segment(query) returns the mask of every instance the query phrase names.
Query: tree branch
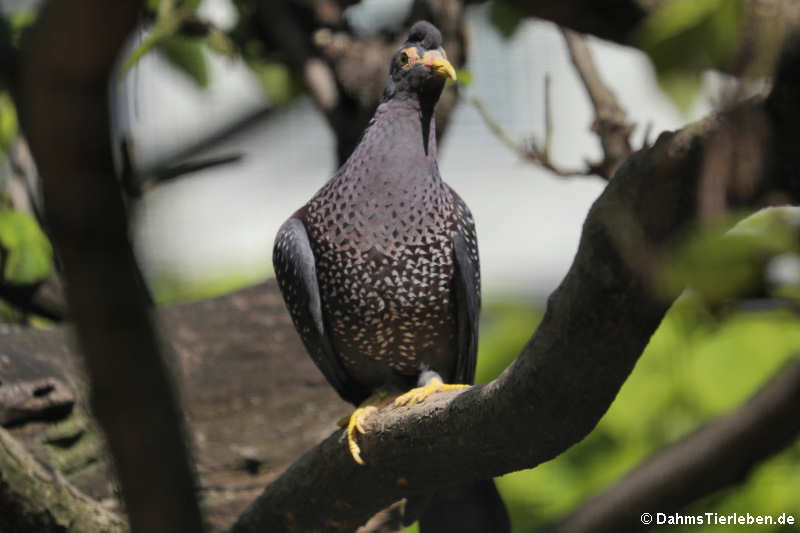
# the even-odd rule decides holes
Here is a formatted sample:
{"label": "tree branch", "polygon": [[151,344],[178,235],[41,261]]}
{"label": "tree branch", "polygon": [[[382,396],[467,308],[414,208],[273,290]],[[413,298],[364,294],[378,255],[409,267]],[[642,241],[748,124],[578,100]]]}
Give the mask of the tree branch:
{"label": "tree branch", "polygon": [[73,487],[60,476],[42,468],[6,430],[0,427],[0,507],[3,511],[0,515],[0,530],[7,533],[25,532],[46,533],[123,533],[129,531],[124,521]]}
{"label": "tree branch", "polygon": [[492,133],[508,147],[526,161],[536,164],[560,177],[597,175],[609,181],[618,167],[632,152],[629,140],[633,127],[627,123],[625,111],[620,107],[614,94],[601,78],[595,66],[584,37],[570,30],[562,28],[571,59],[588,93],[595,112],[595,118],[591,129],[598,135],[603,151],[603,160],[592,162],[587,160],[585,168],[571,168],[563,167],[554,162],[550,156],[552,135],[553,133],[549,76],[545,76],[544,105],[545,128],[544,142],[540,143],[532,139],[525,143],[516,142],[490,114],[481,100],[474,98],[470,100],[477,110]]}
{"label": "tree branch", "polygon": [[541,147],[538,142],[532,139],[525,143],[515,141],[489,112],[482,100],[473,97],[469,100],[479,113],[490,131],[506,146],[524,160],[535,164],[551,172],[557,176],[564,178],[572,176],[590,175],[592,171],[588,168],[583,169],[563,167],[553,162],[549,155],[550,141],[552,134],[552,123],[549,119],[550,115],[549,106],[549,78],[545,77],[545,141]]}
{"label": "tree branch", "polygon": [[546,0],[504,0],[523,15],[548,20],[581,33],[586,33],[622,44],[633,45],[635,31],[647,15],[655,9],[659,2],[643,2],[639,0],[564,0],[557,2]]}
{"label": "tree branch", "polygon": [[182,422],[161,356],[161,348],[153,329],[148,297],[130,246],[125,208],[115,175],[109,136],[108,86],[113,64],[123,43],[136,24],[141,1],[62,0],[46,5],[23,51],[18,105],[24,131],[41,174],[49,231],[63,264],[68,300],[91,380],[93,410],[105,431],[115,460],[133,532],[203,531],[194,492],[195,484],[186,455]]}
{"label": "tree branch", "polygon": [[795,62],[780,69],[774,91],[765,104],[753,100],[674,133],[663,133],[651,148],[634,154],[623,164],[591,210],[585,222],[579,250],[565,279],[551,296],[542,324],[514,363],[496,381],[457,392],[439,394],[414,407],[384,409],[368,420],[368,431],[360,443],[367,467],[358,466],[349,455],[343,432],[339,430],[305,455],[265,490],[232,527],[232,533],[253,533],[269,526],[271,531],[351,531],[380,509],[402,497],[535,466],[553,458],[586,436],[607,410],[667,310],[670,303],[656,296],[651,283],[657,256],[697,219],[698,189],[705,152],[714,136],[734,125],[738,113],[761,113],[773,134],[765,139],[766,166],[746,195],[737,197],[738,205],[755,205],[780,193],[785,201],[800,201],[798,153],[788,149],[800,140],[800,76],[795,75],[800,63]]}
{"label": "tree branch", "polygon": [[673,512],[702,497],[742,481],[757,464],[795,442],[800,431],[800,362],[796,361],[783,368],[747,402],[729,415],[722,417],[649,459],[626,476],[614,486],[590,501],[551,528],[546,529],[551,533],[563,533],[631,531],[642,528],[640,517],[642,513]]}
{"label": "tree branch", "polygon": [[[636,33],[642,22],[662,5],[671,0],[564,0],[557,2],[546,0],[504,0],[522,15],[547,20],[580,33],[590,34],[603,39],[634,47],[641,45]],[[741,3],[746,11],[745,21],[748,27],[742,33],[746,39],[766,31],[774,31],[777,23],[790,31],[795,30],[800,26],[800,6],[793,0],[745,0]],[[730,66],[730,72],[735,74],[739,66],[735,60]],[[743,45],[739,51],[742,56],[753,52]]]}

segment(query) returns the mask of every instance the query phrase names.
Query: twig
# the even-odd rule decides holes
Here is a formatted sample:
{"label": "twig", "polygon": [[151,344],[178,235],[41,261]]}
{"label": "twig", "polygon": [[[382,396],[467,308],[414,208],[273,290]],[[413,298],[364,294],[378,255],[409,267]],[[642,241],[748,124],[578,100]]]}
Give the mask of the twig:
{"label": "twig", "polygon": [[652,143],[650,139],[654,125],[652,119],[646,124],[640,149],[646,149],[650,147]]}
{"label": "twig", "polygon": [[522,145],[517,143],[502,127],[497,120],[492,117],[482,100],[476,97],[471,97],[469,100],[479,113],[487,126],[493,134],[511,150],[518,153],[522,157],[527,158],[527,150]]}
{"label": "twig", "polygon": [[[571,169],[562,167],[552,162],[550,152],[552,147],[553,125],[552,119],[549,75],[545,77],[544,88],[544,107],[545,129],[543,146],[539,147],[534,138],[530,139],[526,145],[522,145],[513,140],[490,114],[483,103],[475,98],[470,99],[489,128],[503,143],[525,160],[537,164],[561,177],[597,175],[609,181],[621,162],[631,155],[630,137],[633,127],[626,120],[626,114],[618,103],[614,94],[602,80],[596,68],[589,50],[583,37],[567,28],[561,28],[573,63],[588,93],[595,111],[595,118],[591,128],[599,137],[604,155],[601,161],[586,161],[586,167],[582,169]],[[650,130],[644,138],[647,144]]]}
{"label": "twig", "polygon": [[[577,175],[586,175],[588,170],[582,169],[570,169],[558,166],[552,163],[546,150],[539,149],[535,139],[529,139],[526,144],[519,143],[513,139],[503,128],[496,119],[494,119],[481,99],[472,96],[469,101],[476,109],[479,113],[487,126],[490,130],[499,140],[520,157],[526,161],[536,164],[548,170],[561,177],[567,177]],[[549,144],[551,135],[549,131],[545,133],[545,147]],[[546,112],[546,117],[550,114]],[[547,119],[545,123],[550,123]]]}
{"label": "twig", "polygon": [[552,146],[553,128],[551,101],[551,79],[549,73],[545,74],[544,87],[544,106],[545,128],[545,136],[543,153],[548,161],[550,152]]}
{"label": "twig", "polygon": [[238,163],[244,158],[244,154],[237,152],[208,157],[194,159],[174,164],[166,164],[155,169],[148,175],[142,176],[135,170],[131,157],[131,141],[127,137],[120,142],[121,164],[120,180],[126,193],[133,198],[139,198],[148,190],[160,184],[194,173],[211,168]]}
{"label": "twig", "polygon": [[595,111],[595,119],[592,125],[592,129],[600,138],[604,156],[601,161],[589,164],[592,172],[610,180],[619,164],[631,154],[632,150],[629,139],[633,127],[627,122],[625,112],[618,103],[615,95],[600,77],[584,38],[579,34],[562,27],[562,33],[564,37],[573,63],[588,93]]}
{"label": "twig", "polygon": [[533,137],[525,145],[519,144],[510,137],[490,114],[483,103],[476,98],[470,99],[489,128],[503,143],[525,160],[536,164],[561,177],[597,175],[609,181],[620,163],[632,153],[629,139],[633,128],[626,121],[626,114],[619,105],[614,94],[602,81],[583,37],[569,30],[562,28],[573,63],[591,99],[595,112],[595,119],[591,128],[599,137],[604,155],[601,161],[586,161],[586,167],[582,169],[571,169],[562,167],[554,163],[550,156],[554,128],[553,126],[549,75],[545,76],[544,85],[544,112],[545,126],[544,141],[541,148]]}

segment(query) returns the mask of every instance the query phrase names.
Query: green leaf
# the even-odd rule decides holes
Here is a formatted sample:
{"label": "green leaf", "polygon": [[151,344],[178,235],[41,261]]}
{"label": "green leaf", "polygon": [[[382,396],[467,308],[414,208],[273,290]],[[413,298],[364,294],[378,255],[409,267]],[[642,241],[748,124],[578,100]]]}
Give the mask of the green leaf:
{"label": "green leaf", "polygon": [[795,251],[797,247],[797,236],[791,221],[777,211],[766,210],[744,220],[725,233],[726,225],[721,225],[697,230],[679,245],[660,273],[661,287],[667,297],[673,297],[689,286],[709,302],[719,302],[743,292],[761,281],[763,268],[769,258],[786,252]]}
{"label": "green leaf", "polygon": [[134,51],[130,54],[121,67],[121,74],[127,73],[142,57],[156,46],[162,40],[166,38],[166,36],[154,30],[150,33]]}
{"label": "green leaf", "polygon": [[[156,48],[164,52],[163,47],[173,48],[175,44],[167,42],[168,40],[180,38],[177,33],[182,23],[194,13],[194,6],[176,8],[173,0],[158,0],[147,5],[157,9],[156,22],[149,34],[124,62],[120,72],[124,74],[147,53]],[[199,73],[201,70],[195,69],[192,73]],[[178,51],[179,56],[184,55]],[[191,65],[194,61],[188,61]],[[172,52],[168,50],[167,55]]]}
{"label": "green leaf", "polygon": [[6,152],[14,139],[16,138],[18,130],[18,121],[15,107],[12,100],[7,92],[0,92],[0,159],[2,159],[2,153]]}
{"label": "green leaf", "polygon": [[302,87],[292,75],[289,69],[285,64],[278,62],[264,62],[257,60],[251,60],[248,64],[253,71],[257,76],[269,100],[270,106],[280,107],[286,105],[302,92]]}
{"label": "green leaf", "polygon": [[209,48],[210,49],[215,52],[228,57],[233,57],[236,53],[237,49],[235,44],[228,36],[228,35],[216,28],[211,28],[207,37],[206,43]]}
{"label": "green leaf", "polygon": [[183,72],[201,87],[205,87],[209,84],[208,66],[202,39],[196,38],[188,38],[177,36],[173,36],[165,39],[159,44],[158,50],[171,64]]}
{"label": "green leaf", "polygon": [[27,285],[42,281],[50,275],[52,266],[53,256],[52,249],[49,241],[35,220],[26,214],[12,209],[0,210],[0,243],[5,259],[3,267],[2,276],[4,282],[20,285]]}
{"label": "green leaf", "polygon": [[682,113],[688,113],[698,96],[702,85],[702,80],[700,74],[690,71],[676,70],[662,74],[657,78],[661,90],[669,97]]}
{"label": "green leaf", "polygon": [[642,24],[637,33],[637,40],[640,46],[652,59],[661,86],[685,111],[688,101],[693,99],[699,84],[699,74],[708,69],[724,69],[730,65],[738,50],[744,11],[739,0],[673,0],[661,4]]}
{"label": "green leaf", "polygon": [[522,21],[522,16],[513,7],[503,0],[494,0],[491,4],[489,17],[492,25],[501,35],[505,39],[510,39],[515,33]]}
{"label": "green leaf", "polygon": [[34,24],[37,18],[37,12],[33,10],[25,9],[12,12],[8,18],[11,30],[12,40],[15,45],[19,43],[19,40],[23,32],[28,28]]}
{"label": "green leaf", "polygon": [[457,72],[457,83],[462,86],[469,86],[473,81],[473,75],[472,71],[465,69],[458,69]]}
{"label": "green leaf", "polygon": [[708,18],[712,17],[717,10],[729,0],[672,0],[661,4],[643,23],[640,33],[642,43],[649,46],[680,36],[684,33],[701,24]]}

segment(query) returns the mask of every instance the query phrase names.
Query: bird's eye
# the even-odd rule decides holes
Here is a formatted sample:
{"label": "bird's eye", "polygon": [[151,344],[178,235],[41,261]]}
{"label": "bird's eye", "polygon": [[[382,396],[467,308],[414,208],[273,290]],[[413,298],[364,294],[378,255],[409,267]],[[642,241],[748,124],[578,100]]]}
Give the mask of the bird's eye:
{"label": "bird's eye", "polygon": [[399,58],[399,63],[402,67],[403,66],[407,65],[408,63],[409,58],[407,53],[406,52],[402,52]]}

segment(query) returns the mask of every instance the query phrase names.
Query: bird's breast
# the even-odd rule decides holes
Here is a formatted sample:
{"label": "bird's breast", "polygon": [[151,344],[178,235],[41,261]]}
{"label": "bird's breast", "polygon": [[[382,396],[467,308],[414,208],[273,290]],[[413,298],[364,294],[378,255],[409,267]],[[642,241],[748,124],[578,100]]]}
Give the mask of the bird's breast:
{"label": "bird's breast", "polygon": [[375,208],[374,204],[350,211],[346,209],[341,217],[325,202],[307,211],[309,235],[315,257],[325,319],[335,348],[346,368],[362,383],[379,386],[393,373],[415,375],[423,368],[434,368],[446,377],[455,358],[451,352],[455,344],[455,312],[452,300],[452,281],[454,273],[452,235],[457,226],[452,208],[438,211],[424,208],[414,202],[395,201]]}

